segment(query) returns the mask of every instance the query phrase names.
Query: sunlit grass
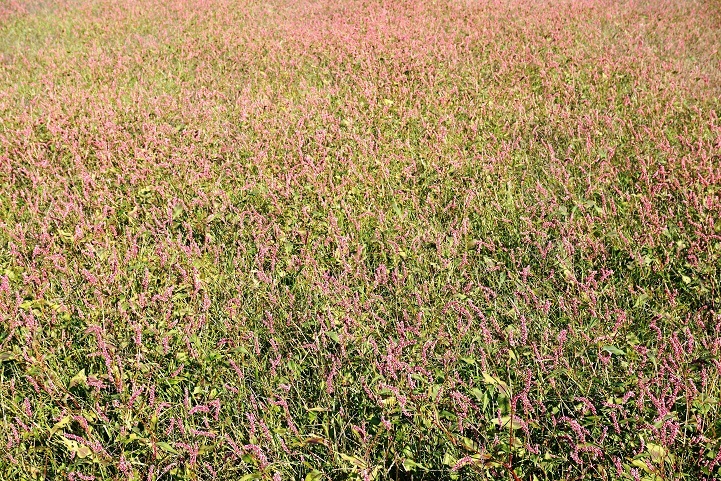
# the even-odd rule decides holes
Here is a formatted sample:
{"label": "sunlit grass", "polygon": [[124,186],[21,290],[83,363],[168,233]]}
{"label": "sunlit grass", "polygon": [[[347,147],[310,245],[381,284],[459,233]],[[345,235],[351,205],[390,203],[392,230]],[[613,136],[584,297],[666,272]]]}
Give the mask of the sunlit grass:
{"label": "sunlit grass", "polygon": [[712,480],[721,476],[719,267],[721,260],[720,16],[713,1],[402,2],[68,1],[11,2],[0,7],[0,446],[0,479],[139,480],[202,479],[499,479]]}

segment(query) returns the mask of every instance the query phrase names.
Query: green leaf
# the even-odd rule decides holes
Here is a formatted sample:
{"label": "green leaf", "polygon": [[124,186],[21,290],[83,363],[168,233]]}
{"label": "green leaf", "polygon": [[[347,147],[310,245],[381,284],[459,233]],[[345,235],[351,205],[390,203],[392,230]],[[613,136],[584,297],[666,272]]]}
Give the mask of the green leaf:
{"label": "green leaf", "polygon": [[22,309],[25,310],[26,310],[30,309],[34,307],[35,303],[33,300],[27,300],[23,302],[18,306]]}
{"label": "green leaf", "polygon": [[478,443],[471,439],[466,437],[462,437],[460,438],[462,443],[466,448],[474,451],[478,451],[479,447]]}
{"label": "green leaf", "polygon": [[647,473],[651,471],[647,463],[640,459],[635,459],[631,461],[632,465],[641,469]]}
{"label": "green leaf", "polygon": [[446,452],[441,462],[445,465],[449,466],[453,466],[457,463],[458,459],[450,453]]}
{"label": "green leaf", "polygon": [[322,479],[323,475],[320,471],[314,469],[305,476],[305,481],[318,481]]}
{"label": "green leaf", "polygon": [[626,354],[624,351],[615,346],[611,345],[605,345],[607,346],[603,346],[603,350],[611,354],[617,355],[620,356],[625,356]]}
{"label": "green leaf", "polygon": [[345,461],[360,469],[365,469],[367,466],[365,462],[361,459],[354,456],[350,456],[343,453],[339,453],[339,456]]}
{"label": "green leaf", "polygon": [[169,443],[165,442],[159,442],[155,444],[162,450],[162,451],[173,454],[178,454],[178,451],[173,448]]}
{"label": "green leaf", "polygon": [[83,369],[77,373],[74,377],[70,379],[69,383],[69,387],[71,388],[77,385],[85,386],[87,383],[87,377],[85,373],[85,369]]}
{"label": "green leaf", "polygon": [[646,448],[649,453],[652,460],[656,463],[662,462],[666,458],[667,454],[667,450],[662,446],[657,444],[651,443],[647,443]]}
{"label": "green leaf", "polygon": [[495,417],[491,422],[496,425],[501,429],[510,428],[514,430],[521,428],[522,421],[518,416],[514,416],[512,420],[511,416],[504,416],[499,419]]}
{"label": "green leaf", "polygon": [[55,433],[69,424],[71,420],[71,416],[65,416],[52,427],[49,436],[52,437]]}
{"label": "green leaf", "polygon": [[478,401],[483,401],[484,396],[485,392],[478,388],[474,388],[470,390],[470,394],[474,396]]}
{"label": "green leaf", "polygon": [[325,412],[329,411],[329,409],[317,406],[316,407],[308,408],[307,409],[308,411],[315,412]]}
{"label": "green leaf", "polygon": [[412,472],[416,470],[421,470],[426,471],[427,469],[425,466],[410,459],[405,459],[402,464],[405,470],[405,471]]}
{"label": "green leaf", "polygon": [[500,393],[510,398],[510,389],[507,383],[503,381],[497,377],[491,375],[484,370],[482,373],[485,383],[492,385],[498,389]]}
{"label": "green leaf", "polygon": [[73,453],[79,457],[79,458],[83,459],[93,454],[92,450],[88,447],[73,440],[68,439],[64,437],[60,439],[61,441],[69,452]]}

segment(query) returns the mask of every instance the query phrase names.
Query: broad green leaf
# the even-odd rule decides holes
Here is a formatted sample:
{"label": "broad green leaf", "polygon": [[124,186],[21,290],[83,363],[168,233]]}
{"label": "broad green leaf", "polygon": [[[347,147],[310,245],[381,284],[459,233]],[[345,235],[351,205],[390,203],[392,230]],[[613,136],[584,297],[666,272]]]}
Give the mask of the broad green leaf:
{"label": "broad green leaf", "polygon": [[445,465],[449,466],[453,466],[457,463],[458,459],[450,453],[446,452],[444,455],[442,462]]}
{"label": "broad green leaf", "polygon": [[647,463],[640,459],[635,459],[631,461],[632,465],[642,469],[642,470],[646,472],[650,472],[651,471]]}
{"label": "broad green leaf", "polygon": [[318,481],[322,479],[323,478],[323,474],[319,471],[314,469],[305,476],[305,481]]}
{"label": "broad green leaf", "polygon": [[474,396],[478,401],[482,401],[485,393],[481,390],[477,388],[474,388],[470,390],[470,394]]}
{"label": "broad green leaf", "polygon": [[620,356],[625,356],[626,353],[622,350],[615,346],[611,345],[605,345],[604,347],[603,345],[603,350],[612,354]]}
{"label": "broad green leaf", "polygon": [[647,443],[646,448],[649,453],[652,460],[657,463],[662,461],[666,458],[667,454],[667,450],[662,446],[657,444],[651,443]]}
{"label": "broad green leaf", "polygon": [[510,398],[510,389],[507,383],[495,376],[491,375],[484,370],[482,373],[485,383],[492,385],[498,389],[500,393]]}
{"label": "broad green leaf", "polygon": [[425,466],[412,460],[413,459],[408,459],[408,458],[404,460],[402,464],[405,470],[409,472],[412,472],[416,470],[421,470],[426,471],[427,469]]}
{"label": "broad green leaf", "polygon": [[156,444],[161,450],[165,452],[174,454],[178,454],[178,451],[168,443],[166,442],[157,442]]}

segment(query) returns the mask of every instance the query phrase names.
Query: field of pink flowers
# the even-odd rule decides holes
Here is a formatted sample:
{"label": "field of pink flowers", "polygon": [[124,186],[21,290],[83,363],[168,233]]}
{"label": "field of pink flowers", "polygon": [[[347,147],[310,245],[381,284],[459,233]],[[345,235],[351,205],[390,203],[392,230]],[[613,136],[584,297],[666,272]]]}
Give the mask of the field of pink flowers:
{"label": "field of pink flowers", "polygon": [[529,480],[719,480],[721,467],[721,2],[710,0],[5,0],[0,3],[0,480]]}

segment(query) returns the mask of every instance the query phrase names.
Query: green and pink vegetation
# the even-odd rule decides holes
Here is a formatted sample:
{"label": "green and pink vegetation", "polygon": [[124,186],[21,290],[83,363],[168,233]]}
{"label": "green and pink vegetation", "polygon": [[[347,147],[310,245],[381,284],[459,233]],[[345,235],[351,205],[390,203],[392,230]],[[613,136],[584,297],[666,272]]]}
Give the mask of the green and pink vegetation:
{"label": "green and pink vegetation", "polygon": [[721,477],[721,5],[718,0],[415,1],[347,0],[159,0],[17,1],[0,4],[0,480],[492,480],[712,480]]}

